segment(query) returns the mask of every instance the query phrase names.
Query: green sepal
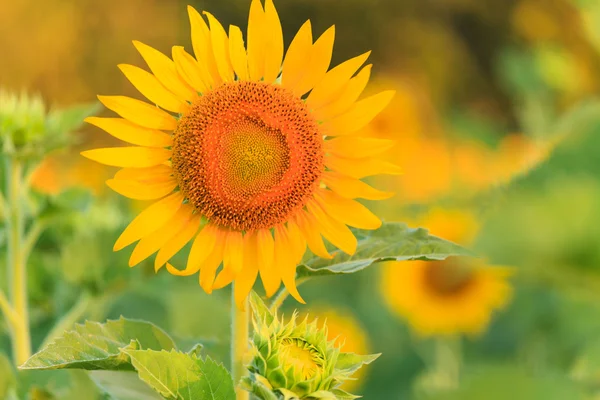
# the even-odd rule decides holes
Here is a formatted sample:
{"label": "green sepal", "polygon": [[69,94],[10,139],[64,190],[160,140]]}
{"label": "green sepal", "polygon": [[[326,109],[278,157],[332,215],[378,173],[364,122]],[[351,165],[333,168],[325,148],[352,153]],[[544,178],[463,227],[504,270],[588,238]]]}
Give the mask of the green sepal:
{"label": "green sepal", "polygon": [[331,392],[335,395],[338,400],[352,400],[362,397],[360,396],[354,395],[345,391],[341,389],[337,388],[338,389],[333,389]]}
{"label": "green sepal", "polygon": [[259,375],[254,375],[250,377],[246,376],[242,378],[239,384],[242,388],[252,394],[256,397],[261,400],[279,400],[278,396],[273,392],[272,388],[266,379],[263,378]]}
{"label": "green sepal", "polygon": [[340,353],[336,364],[335,368],[339,370],[344,370],[350,373],[355,372],[363,366],[369,364],[378,358],[382,353],[367,355],[360,355],[353,353]]}

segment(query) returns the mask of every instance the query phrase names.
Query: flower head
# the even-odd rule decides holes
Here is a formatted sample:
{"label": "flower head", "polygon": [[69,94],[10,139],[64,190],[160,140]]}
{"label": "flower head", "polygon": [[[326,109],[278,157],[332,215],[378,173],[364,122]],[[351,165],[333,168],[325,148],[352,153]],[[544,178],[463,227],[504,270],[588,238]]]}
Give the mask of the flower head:
{"label": "flower head", "polygon": [[[394,91],[387,91],[359,100],[370,76],[370,65],[362,67],[370,53],[361,54],[329,70],[334,39],[334,27],[329,29],[314,41],[309,20],[302,26],[285,54],[281,24],[272,0],[252,0],[245,44],[240,28],[231,25],[228,31],[208,12],[204,12],[205,19],[192,7],[188,7],[194,57],[179,46],[173,47],[171,58],[140,42],[133,42],[152,73],[131,65],[120,65],[120,69],[132,83],[152,104],[121,96],[98,96],[105,105],[123,118],[88,118],[88,122],[133,146],[85,151],[83,155],[98,162],[123,168],[106,184],[117,192],[132,199],[157,201],[136,217],[115,243],[115,251],[137,242],[129,262],[132,267],[157,252],[155,263],[156,271],[164,266],[174,275],[191,275],[199,272],[200,285],[209,293],[234,281],[236,302],[242,306],[259,273],[268,296],[274,294],[282,281],[297,300],[303,301],[295,286],[295,269],[307,248],[320,257],[331,258],[322,237],[349,255],[355,251],[357,242],[347,225],[365,229],[376,229],[381,221],[355,199],[359,198],[376,200],[390,197],[390,193],[379,191],[360,180],[365,177],[383,173],[396,174],[399,168],[376,157],[392,146],[392,141],[362,136],[358,131],[372,120],[391,100]],[[180,270],[168,262],[190,241],[191,246],[186,267]]]}
{"label": "flower head", "polygon": [[467,257],[452,257],[442,261],[410,261],[399,266],[394,263],[386,265],[382,279],[382,290],[385,298],[392,310],[406,319],[419,335],[450,335],[459,333],[476,334],[483,332],[489,323],[493,312],[505,306],[510,298],[512,291],[507,279],[512,272],[511,268],[485,265],[482,261]]}
{"label": "flower head", "polygon": [[358,397],[343,391],[340,387],[343,383],[351,379],[353,374],[361,367],[374,361],[379,355],[361,355],[341,352],[336,340],[328,340],[328,331],[326,323],[319,325],[316,319],[310,322],[307,317],[300,322],[295,312],[287,324],[271,312],[254,292],[250,298],[254,315],[254,334],[252,342],[252,359],[248,367],[252,375],[243,380],[244,387],[262,399],[271,398],[260,393],[278,393],[286,399],[334,399],[339,398],[350,399]]}
{"label": "flower head", "polygon": [[[310,315],[316,322],[318,329],[325,329],[329,341],[333,340],[338,348],[343,352],[361,354],[367,353],[370,349],[369,337],[367,332],[355,315],[349,310],[316,305],[310,309]],[[359,387],[365,375],[368,371],[368,366],[357,371],[353,376],[353,380],[348,380],[341,385],[341,389],[348,391],[353,391]],[[300,313],[300,318],[305,318],[304,313]]]}

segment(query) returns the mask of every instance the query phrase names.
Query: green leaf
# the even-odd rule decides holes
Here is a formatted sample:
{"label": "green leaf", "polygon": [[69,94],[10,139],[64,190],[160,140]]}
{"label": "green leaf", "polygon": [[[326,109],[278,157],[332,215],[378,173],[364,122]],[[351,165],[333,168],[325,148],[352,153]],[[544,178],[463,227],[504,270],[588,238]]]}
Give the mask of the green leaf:
{"label": "green leaf", "polygon": [[139,379],[136,372],[124,371],[91,371],[90,376],[99,388],[109,395],[112,400],[160,400],[163,398],[153,390],[145,383]]}
{"label": "green leaf", "polygon": [[0,399],[8,398],[9,392],[13,390],[16,384],[16,380],[14,372],[12,365],[10,361],[4,354],[0,354]]}
{"label": "green leaf", "polygon": [[20,369],[25,370],[40,370],[70,368],[74,369],[101,370],[132,370],[127,356],[122,353],[121,349],[149,349],[158,350],[165,349],[170,350],[176,347],[172,339],[163,331],[151,323],[121,318],[104,324],[93,322],[88,322],[84,325],[76,325],[75,330],[67,332],[43,349],[31,357]]}
{"label": "green leaf", "polygon": [[83,124],[85,118],[99,112],[101,108],[100,104],[97,102],[94,103],[82,104],[63,109],[58,109],[50,111],[47,118],[47,130],[52,133],[61,135],[73,132],[80,128]]}
{"label": "green leaf", "polygon": [[350,372],[354,372],[361,368],[363,365],[367,365],[377,359],[381,354],[364,355],[360,355],[353,353],[339,353],[335,368],[341,370],[346,370]]}
{"label": "green leaf", "polygon": [[235,394],[233,382],[229,373],[222,365],[218,364],[208,357],[204,360],[192,355],[179,352],[174,350],[170,352],[164,351],[123,349],[123,352],[129,356],[141,379],[165,398],[175,400],[193,400],[197,399],[210,400],[235,400]]}
{"label": "green leaf", "polygon": [[471,252],[456,244],[431,235],[423,228],[408,228],[405,223],[384,223],[380,229],[373,231],[355,230],[358,241],[357,249],[354,255],[350,256],[338,250],[333,253],[334,258],[329,260],[318,257],[312,257],[299,266],[297,270],[298,277],[355,273],[364,269],[375,263],[386,261],[424,260],[442,260],[452,256],[466,255],[473,256]]}
{"label": "green leaf", "polygon": [[82,188],[70,188],[60,193],[54,200],[55,205],[64,210],[75,211],[83,211],[87,209],[93,201],[93,195],[88,189]]}
{"label": "green leaf", "polygon": [[252,291],[251,292],[249,301],[254,315],[259,316],[261,321],[263,321],[267,326],[271,324],[275,318],[273,314],[269,309],[264,302],[256,292]]}

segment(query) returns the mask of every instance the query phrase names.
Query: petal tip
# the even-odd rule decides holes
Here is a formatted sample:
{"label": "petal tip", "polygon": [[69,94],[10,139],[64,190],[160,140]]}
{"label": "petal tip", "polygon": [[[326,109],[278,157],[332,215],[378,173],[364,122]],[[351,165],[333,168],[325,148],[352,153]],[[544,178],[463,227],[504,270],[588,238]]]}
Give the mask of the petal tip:
{"label": "petal tip", "polygon": [[94,158],[89,154],[93,152],[93,150],[85,150],[87,151],[82,151],[81,150],[80,155],[91,160],[94,160]]}
{"label": "petal tip", "polygon": [[123,248],[127,246],[127,244],[124,244],[119,238],[115,243],[113,247],[113,251],[119,251],[123,249]]}

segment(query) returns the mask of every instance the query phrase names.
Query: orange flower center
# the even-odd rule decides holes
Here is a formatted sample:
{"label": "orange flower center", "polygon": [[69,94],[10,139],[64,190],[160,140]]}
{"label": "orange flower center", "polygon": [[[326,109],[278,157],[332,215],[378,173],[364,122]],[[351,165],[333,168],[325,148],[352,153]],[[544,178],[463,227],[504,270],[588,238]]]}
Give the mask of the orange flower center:
{"label": "orange flower center", "polygon": [[292,92],[279,86],[256,82],[235,82],[224,84],[201,97],[181,119],[174,133],[172,164],[180,188],[190,203],[203,215],[216,224],[236,230],[245,231],[272,227],[283,222],[304,206],[316,188],[323,169],[323,147],[317,124],[302,100],[294,96]]}
{"label": "orange flower center", "polygon": [[434,262],[428,262],[425,264],[424,281],[427,287],[433,292],[438,295],[445,296],[451,296],[461,292],[471,284],[475,275],[473,269],[467,265],[461,263],[459,259],[450,258],[444,261]]}

